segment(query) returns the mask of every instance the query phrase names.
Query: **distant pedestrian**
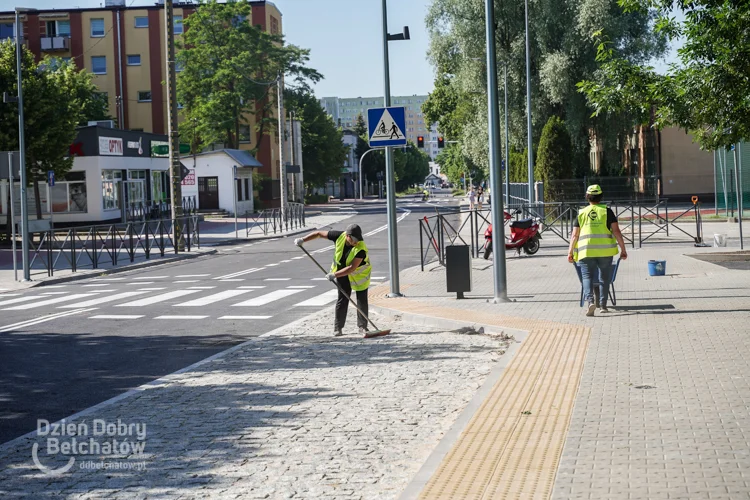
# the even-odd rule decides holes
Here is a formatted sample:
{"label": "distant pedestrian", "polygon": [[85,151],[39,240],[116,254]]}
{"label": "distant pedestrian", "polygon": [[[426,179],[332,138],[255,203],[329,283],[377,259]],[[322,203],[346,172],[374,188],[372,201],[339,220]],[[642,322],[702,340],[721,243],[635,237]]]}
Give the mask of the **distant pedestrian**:
{"label": "distant pedestrian", "polygon": [[579,211],[578,217],[574,222],[567,260],[572,263],[578,262],[581,270],[584,294],[584,299],[587,304],[586,316],[594,316],[596,306],[593,290],[593,285],[599,272],[600,276],[600,304],[602,313],[608,313],[607,303],[613,267],[612,262],[614,256],[618,253],[617,248],[619,244],[621,259],[626,260],[628,255],[616,216],[612,210],[601,203],[603,193],[599,185],[592,185],[587,188],[586,196],[589,206]]}
{"label": "distant pedestrian", "polygon": [[483,188],[479,186],[477,193],[477,199],[476,197],[477,205],[477,209],[481,211],[484,199],[484,195]]}
{"label": "distant pedestrian", "polygon": [[472,185],[468,194],[469,205],[469,209],[473,211],[475,209],[476,193]]}
{"label": "distant pedestrian", "polygon": [[358,313],[357,318],[360,333],[367,335],[368,296],[371,274],[371,266],[368,253],[368,249],[364,241],[361,228],[355,224],[351,224],[343,231],[317,231],[295,240],[295,244],[300,247],[306,242],[319,238],[324,238],[335,242],[333,261],[330,273],[326,276],[331,282],[336,281],[340,287],[335,309],[334,336],[341,336],[346,320],[351,292],[355,290],[357,299],[357,306],[364,315]]}

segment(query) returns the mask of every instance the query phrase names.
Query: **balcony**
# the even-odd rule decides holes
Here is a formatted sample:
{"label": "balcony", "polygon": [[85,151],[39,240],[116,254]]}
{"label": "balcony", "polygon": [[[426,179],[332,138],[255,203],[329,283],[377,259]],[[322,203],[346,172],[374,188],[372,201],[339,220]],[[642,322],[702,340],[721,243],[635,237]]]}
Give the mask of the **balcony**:
{"label": "balcony", "polygon": [[70,38],[66,36],[58,36],[54,37],[41,37],[41,50],[47,52],[64,51],[68,51],[70,48]]}

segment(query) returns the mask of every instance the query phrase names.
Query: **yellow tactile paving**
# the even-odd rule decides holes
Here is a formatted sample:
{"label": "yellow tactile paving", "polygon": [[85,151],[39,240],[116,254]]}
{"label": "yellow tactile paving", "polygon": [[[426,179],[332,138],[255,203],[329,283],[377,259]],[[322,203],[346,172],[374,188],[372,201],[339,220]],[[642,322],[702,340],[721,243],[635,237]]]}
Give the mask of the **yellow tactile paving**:
{"label": "yellow tactile paving", "polygon": [[[419,498],[427,500],[440,499],[474,499],[478,500],[550,498],[559,460],[566,437],[590,336],[588,327],[471,311],[471,322],[527,330],[529,335],[423,490]],[[450,319],[461,319],[467,311],[418,302],[413,299],[387,299],[384,294],[377,294],[374,303],[395,310]]]}

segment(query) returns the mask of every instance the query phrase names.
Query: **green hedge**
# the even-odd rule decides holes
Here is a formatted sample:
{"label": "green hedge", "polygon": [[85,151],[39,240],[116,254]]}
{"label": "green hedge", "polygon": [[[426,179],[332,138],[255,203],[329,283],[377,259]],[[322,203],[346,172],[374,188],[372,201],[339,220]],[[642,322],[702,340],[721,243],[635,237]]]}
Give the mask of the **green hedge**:
{"label": "green hedge", "polygon": [[305,204],[327,204],[329,200],[329,196],[325,194],[313,194],[305,196]]}

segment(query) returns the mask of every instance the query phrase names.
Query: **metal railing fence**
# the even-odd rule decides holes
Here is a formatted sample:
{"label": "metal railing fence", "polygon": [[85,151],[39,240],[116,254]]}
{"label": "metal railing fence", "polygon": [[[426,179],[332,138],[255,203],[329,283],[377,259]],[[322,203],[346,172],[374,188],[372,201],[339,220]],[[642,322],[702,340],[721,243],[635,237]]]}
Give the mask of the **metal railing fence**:
{"label": "metal railing fence", "polygon": [[280,208],[265,209],[257,212],[244,214],[245,224],[245,232],[247,238],[256,229],[265,235],[274,234],[306,227],[305,212],[304,203],[289,202],[283,213]]}

